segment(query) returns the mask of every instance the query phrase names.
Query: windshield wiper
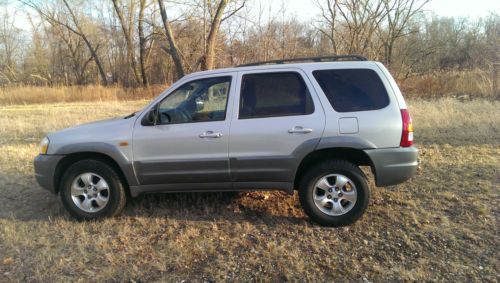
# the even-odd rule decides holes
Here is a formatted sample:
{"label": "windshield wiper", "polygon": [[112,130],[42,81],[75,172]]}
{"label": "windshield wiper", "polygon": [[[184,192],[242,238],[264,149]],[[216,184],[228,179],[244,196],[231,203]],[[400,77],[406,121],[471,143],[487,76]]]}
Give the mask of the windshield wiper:
{"label": "windshield wiper", "polygon": [[134,112],[124,117],[124,119],[128,119],[135,116],[136,114],[136,112]]}

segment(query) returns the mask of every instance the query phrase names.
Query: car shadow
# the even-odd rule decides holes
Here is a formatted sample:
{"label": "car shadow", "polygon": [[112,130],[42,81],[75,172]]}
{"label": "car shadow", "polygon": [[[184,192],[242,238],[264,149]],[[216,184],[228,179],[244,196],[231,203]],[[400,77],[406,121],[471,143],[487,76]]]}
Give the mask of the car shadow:
{"label": "car shadow", "polygon": [[[271,192],[263,192],[185,193],[169,193],[145,194],[135,198],[129,198],[126,206],[120,218],[144,217],[165,218],[182,221],[217,221],[240,222],[245,221],[262,223],[272,225],[278,223],[302,223],[306,220],[295,196],[291,196],[286,193],[277,191]],[[8,219],[20,221],[48,221],[61,220],[74,221],[65,210],[58,195],[52,194],[40,187],[32,176],[23,176],[25,181],[19,181],[19,176],[15,178],[4,174],[0,174],[0,181],[3,186],[0,196],[0,219]]]}
{"label": "car shadow", "polygon": [[304,223],[305,218],[299,203],[295,196],[291,196],[284,192],[276,191],[262,191],[258,192],[184,193],[147,194],[133,199],[128,203],[127,208],[124,212],[124,216],[133,216],[168,217],[169,219],[193,221],[220,221],[239,222],[243,221],[258,222],[272,225],[278,223]]}

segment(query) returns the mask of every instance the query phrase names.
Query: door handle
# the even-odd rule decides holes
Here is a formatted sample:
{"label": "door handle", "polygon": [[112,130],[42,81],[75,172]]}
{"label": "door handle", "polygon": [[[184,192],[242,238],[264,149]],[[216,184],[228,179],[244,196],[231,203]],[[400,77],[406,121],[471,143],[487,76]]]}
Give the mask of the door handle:
{"label": "door handle", "polygon": [[207,131],[199,135],[200,138],[219,138],[223,136],[223,134],[221,133],[211,131]]}
{"label": "door handle", "polygon": [[314,130],[311,128],[305,128],[301,126],[296,126],[291,129],[288,130],[288,133],[292,134],[296,133],[305,134],[310,133]]}

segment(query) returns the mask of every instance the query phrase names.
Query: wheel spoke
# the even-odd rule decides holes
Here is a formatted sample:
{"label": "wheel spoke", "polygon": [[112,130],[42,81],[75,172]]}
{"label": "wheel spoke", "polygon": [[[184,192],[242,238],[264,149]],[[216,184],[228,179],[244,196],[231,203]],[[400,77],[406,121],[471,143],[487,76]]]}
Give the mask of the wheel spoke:
{"label": "wheel spoke", "polygon": [[332,201],[330,200],[329,199],[325,197],[325,198],[319,201],[320,205],[323,207],[324,207],[330,202]]}
{"label": "wheel spoke", "polygon": [[352,203],[356,202],[357,198],[357,195],[355,191],[352,190],[348,192],[343,192],[343,196],[342,199],[344,199]]}
{"label": "wheel spoke", "polygon": [[343,188],[349,181],[345,176],[339,175],[337,177],[336,175],[336,180],[335,185],[336,187]]}
{"label": "wheel spoke", "polygon": [[93,207],[90,199],[86,198],[81,203],[82,208],[86,211],[88,211],[92,210]]}
{"label": "wheel spoke", "polygon": [[326,194],[319,195],[318,196],[317,191],[315,191],[313,197],[315,201],[319,201],[324,199],[326,198]]}
{"label": "wheel spoke", "polygon": [[92,184],[92,174],[88,173],[81,175],[80,179],[81,179],[85,186],[88,186]]}
{"label": "wheel spoke", "polygon": [[84,188],[79,186],[78,183],[79,182],[73,182],[72,186],[71,187],[71,195],[75,197],[83,195],[83,192]]}
{"label": "wheel spoke", "polygon": [[323,177],[320,181],[317,182],[316,187],[317,187],[325,191],[326,191],[330,188],[332,187],[330,183],[328,181],[327,177]]}
{"label": "wheel spoke", "polygon": [[99,208],[104,206],[107,202],[108,200],[109,199],[100,195],[98,195],[95,199],[96,202]]}
{"label": "wheel spoke", "polygon": [[95,185],[99,192],[104,191],[102,190],[107,190],[109,189],[108,185],[106,181],[103,180],[105,179],[100,179],[97,183],[96,185]]}
{"label": "wheel spoke", "polygon": [[335,201],[337,202],[333,202],[332,211],[336,214],[343,214],[344,212],[344,208],[343,208],[341,203],[339,202],[341,201]]}

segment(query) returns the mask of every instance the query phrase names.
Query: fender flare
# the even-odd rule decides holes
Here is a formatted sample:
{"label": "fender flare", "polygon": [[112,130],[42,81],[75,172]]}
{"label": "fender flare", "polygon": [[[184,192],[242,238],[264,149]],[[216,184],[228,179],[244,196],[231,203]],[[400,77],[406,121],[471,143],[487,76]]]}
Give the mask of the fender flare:
{"label": "fender flare", "polygon": [[123,152],[119,150],[116,146],[108,143],[98,142],[87,142],[85,143],[78,143],[66,145],[58,149],[54,154],[61,155],[66,155],[86,153],[94,153],[101,154],[107,156],[116,162],[123,174],[129,186],[135,186],[139,184],[137,179],[133,165],[133,162],[130,161]]}

